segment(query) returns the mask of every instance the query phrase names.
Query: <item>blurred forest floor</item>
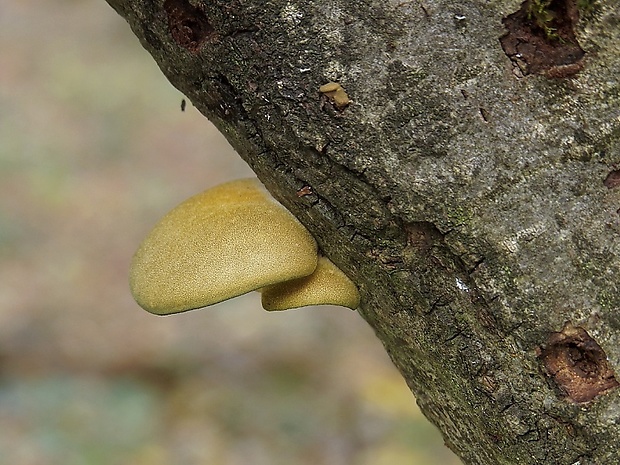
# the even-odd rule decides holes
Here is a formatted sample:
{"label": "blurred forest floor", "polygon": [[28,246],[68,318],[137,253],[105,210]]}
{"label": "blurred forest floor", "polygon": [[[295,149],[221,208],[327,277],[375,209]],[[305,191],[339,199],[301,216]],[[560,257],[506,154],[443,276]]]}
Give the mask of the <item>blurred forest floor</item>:
{"label": "blurred forest floor", "polygon": [[251,294],[208,309],[162,319],[143,312],[132,300],[127,285],[127,268],[135,248],[157,219],[185,198],[219,182],[252,174],[217,131],[190,105],[181,113],[182,95],[170,86],[123,21],[101,0],[2,0],[0,7],[0,465],[400,465],[454,465],[461,463],[444,447],[440,435],[418,412],[410,393],[367,324],[356,313],[338,307],[310,308],[273,314],[262,311],[258,295]]}

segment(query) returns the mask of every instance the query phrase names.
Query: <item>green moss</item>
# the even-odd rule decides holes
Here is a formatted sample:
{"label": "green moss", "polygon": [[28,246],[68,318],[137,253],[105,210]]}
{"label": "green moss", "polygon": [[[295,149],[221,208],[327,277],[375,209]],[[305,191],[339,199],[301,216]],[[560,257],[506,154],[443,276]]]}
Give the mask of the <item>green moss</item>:
{"label": "green moss", "polygon": [[473,213],[471,209],[463,205],[458,204],[452,206],[451,210],[447,211],[450,221],[455,225],[461,225],[465,224],[469,222],[473,216]]}
{"label": "green moss", "polygon": [[584,15],[590,13],[593,9],[596,2],[596,0],[577,0],[577,6],[581,15]]}
{"label": "green moss", "polygon": [[598,302],[603,310],[615,310],[620,308],[620,300],[616,294],[609,291],[602,291],[598,296]]}
{"label": "green moss", "polygon": [[559,15],[566,15],[567,5],[562,9],[558,7],[558,3],[562,1],[567,2],[576,2],[580,17],[592,12],[596,0],[530,0],[527,5],[526,9],[528,21],[533,22],[535,26],[543,31],[547,39],[552,40],[562,40],[557,30],[556,23]]}
{"label": "green moss", "polygon": [[550,8],[554,0],[531,0],[527,7],[527,19],[534,22],[537,27],[543,30],[546,37],[554,40],[558,39],[557,29],[553,27],[554,21],[556,17],[556,13]]}

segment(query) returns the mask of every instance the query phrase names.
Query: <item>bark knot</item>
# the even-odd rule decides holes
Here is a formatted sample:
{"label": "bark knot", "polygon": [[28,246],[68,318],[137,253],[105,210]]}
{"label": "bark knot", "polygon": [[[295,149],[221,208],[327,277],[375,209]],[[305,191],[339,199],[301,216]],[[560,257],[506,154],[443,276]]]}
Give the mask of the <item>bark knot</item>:
{"label": "bark knot", "polygon": [[192,52],[196,53],[209,38],[215,35],[215,31],[213,27],[209,22],[204,12],[198,8],[190,4],[188,0],[166,0],[164,4],[164,9],[167,15],[169,30],[175,42],[180,46]]}
{"label": "bark knot", "polygon": [[520,69],[524,75],[533,74],[543,74],[551,78],[563,78],[572,76],[581,70],[583,66],[582,62],[585,52],[579,45],[574,30],[579,18],[579,11],[578,0],[526,0],[518,11],[502,19],[508,32],[499,40],[505,53]]}
{"label": "bark knot", "polygon": [[604,186],[608,188],[609,189],[613,189],[619,186],[620,186],[620,170],[612,170],[607,176],[603,182]]}
{"label": "bark knot", "polygon": [[618,387],[619,383],[616,381],[613,370],[608,362],[606,354],[596,341],[582,328],[574,326],[568,321],[561,331],[552,333],[549,337],[544,347],[540,351],[539,356],[547,373],[562,392],[567,399],[577,403],[585,403]]}

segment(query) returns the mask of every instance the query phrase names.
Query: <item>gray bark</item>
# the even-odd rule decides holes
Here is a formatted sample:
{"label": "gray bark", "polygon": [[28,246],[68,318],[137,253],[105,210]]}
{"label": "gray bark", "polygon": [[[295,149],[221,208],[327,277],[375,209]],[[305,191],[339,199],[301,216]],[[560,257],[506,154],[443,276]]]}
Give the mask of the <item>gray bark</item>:
{"label": "gray bark", "polygon": [[[123,16],[170,81],[219,128],[273,194],[303,222],[319,242],[320,248],[358,284],[363,302],[359,312],[373,328],[413,392],[423,412],[443,433],[446,443],[468,464],[619,464],[620,395],[614,373],[620,371],[620,215],[620,176],[616,170],[620,161],[620,9],[616,0],[588,1],[576,23],[576,1],[555,0],[555,8],[575,34],[536,42],[520,35],[500,40],[508,31],[502,20],[522,7],[518,0],[320,0],[107,0]],[[340,83],[351,102],[337,104],[318,88],[331,80]],[[562,47],[577,42],[586,55],[582,58]]]}

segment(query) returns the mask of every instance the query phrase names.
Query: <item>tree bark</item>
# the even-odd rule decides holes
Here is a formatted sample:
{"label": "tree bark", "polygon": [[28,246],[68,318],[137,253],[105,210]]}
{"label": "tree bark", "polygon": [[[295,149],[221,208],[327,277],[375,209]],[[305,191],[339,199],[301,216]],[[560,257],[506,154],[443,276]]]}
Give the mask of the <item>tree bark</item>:
{"label": "tree bark", "polygon": [[[620,9],[616,0],[533,0],[523,5],[517,0],[322,0],[107,0],[123,16],[170,81],[217,126],[275,196],[301,220],[316,238],[322,251],[357,283],[363,298],[359,312],[374,329],[416,397],[422,411],[441,430],[448,446],[467,464],[563,464],[596,465],[620,463],[620,391],[614,375],[620,370],[620,188]],[[338,98],[320,86],[336,81],[342,88]]]}

